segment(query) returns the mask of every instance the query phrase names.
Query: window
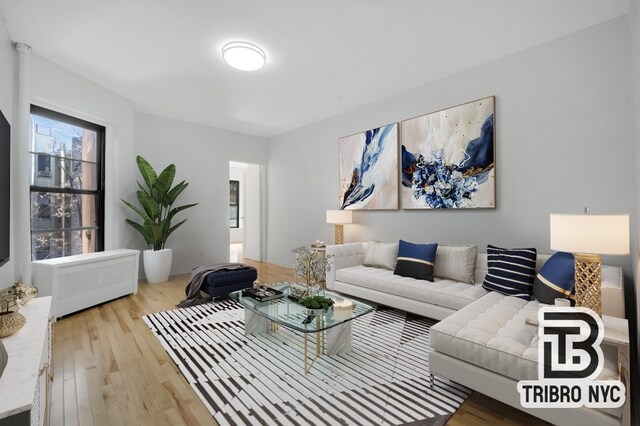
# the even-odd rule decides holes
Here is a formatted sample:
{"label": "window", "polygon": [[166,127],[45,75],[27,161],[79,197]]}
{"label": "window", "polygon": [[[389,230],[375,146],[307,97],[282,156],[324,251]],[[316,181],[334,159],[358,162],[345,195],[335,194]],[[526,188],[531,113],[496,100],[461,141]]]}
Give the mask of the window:
{"label": "window", "polygon": [[37,175],[40,176],[50,177],[51,173],[51,158],[49,155],[39,154],[37,156]]}
{"label": "window", "polygon": [[30,189],[31,211],[31,245],[32,261],[100,251],[104,250],[104,144],[105,128],[86,121],[32,105],[31,110],[30,152],[31,158]]}
{"label": "window", "polygon": [[240,188],[239,181],[235,180],[229,180],[230,194],[230,228],[239,228],[239,195]]}

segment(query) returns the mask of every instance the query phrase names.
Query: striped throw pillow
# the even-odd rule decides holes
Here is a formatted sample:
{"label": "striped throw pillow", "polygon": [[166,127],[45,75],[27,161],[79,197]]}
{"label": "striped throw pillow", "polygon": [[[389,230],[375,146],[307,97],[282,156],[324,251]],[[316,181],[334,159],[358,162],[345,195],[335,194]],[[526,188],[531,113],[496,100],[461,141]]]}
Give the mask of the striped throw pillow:
{"label": "striped throw pillow", "polygon": [[533,286],[533,294],[536,299],[542,303],[554,305],[556,298],[562,298],[569,299],[572,306],[575,305],[575,263],[573,254],[564,252],[557,252],[550,257],[543,265],[536,277]]}
{"label": "striped throw pillow", "polygon": [[535,272],[537,252],[535,248],[508,249],[487,245],[488,263],[488,271],[482,286],[489,291],[495,291],[502,294],[521,298],[528,301],[531,297],[532,291],[532,287],[535,277]]}
{"label": "striped throw pillow", "polygon": [[434,281],[433,275],[436,252],[438,245],[437,243],[427,244],[415,244],[400,240],[399,244],[397,261],[394,274],[406,277],[410,277],[422,280]]}

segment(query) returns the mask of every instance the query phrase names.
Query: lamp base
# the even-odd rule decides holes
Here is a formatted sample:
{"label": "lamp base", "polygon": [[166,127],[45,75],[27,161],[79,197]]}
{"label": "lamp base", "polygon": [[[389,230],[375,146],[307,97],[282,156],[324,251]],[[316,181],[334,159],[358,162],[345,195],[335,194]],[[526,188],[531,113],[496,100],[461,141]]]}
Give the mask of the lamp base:
{"label": "lamp base", "polygon": [[344,236],[343,225],[341,224],[335,224],[335,243],[336,245],[343,244]]}
{"label": "lamp base", "polygon": [[575,264],[575,284],[576,306],[590,308],[600,316],[602,315],[601,292],[601,259],[599,255],[581,254],[574,254]]}

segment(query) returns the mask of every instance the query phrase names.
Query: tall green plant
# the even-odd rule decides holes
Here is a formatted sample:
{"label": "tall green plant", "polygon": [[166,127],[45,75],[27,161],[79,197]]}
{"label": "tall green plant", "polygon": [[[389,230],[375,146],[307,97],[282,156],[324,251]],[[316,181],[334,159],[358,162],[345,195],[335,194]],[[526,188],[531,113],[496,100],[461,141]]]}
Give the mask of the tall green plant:
{"label": "tall green plant", "polygon": [[125,204],[138,214],[143,220],[142,224],[126,219],[127,223],[135,229],[144,237],[149,249],[158,250],[164,249],[168,237],[188,219],[185,219],[172,226],[171,221],[178,212],[197,205],[198,203],[184,205],[177,207],[173,207],[177,198],[188,185],[184,180],[172,187],[176,172],[175,164],[170,164],[158,175],[150,164],[141,156],[136,156],[136,163],[145,183],[144,187],[138,180],[137,199],[141,207],[136,206],[129,202],[122,200]]}

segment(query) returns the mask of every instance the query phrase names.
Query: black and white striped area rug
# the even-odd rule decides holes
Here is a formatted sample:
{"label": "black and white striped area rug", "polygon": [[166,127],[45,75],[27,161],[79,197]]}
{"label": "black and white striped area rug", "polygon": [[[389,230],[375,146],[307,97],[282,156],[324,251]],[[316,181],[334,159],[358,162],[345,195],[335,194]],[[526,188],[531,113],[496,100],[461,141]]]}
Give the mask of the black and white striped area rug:
{"label": "black and white striped area rug", "polygon": [[[353,351],[347,355],[318,357],[308,375],[303,372],[303,338],[301,334],[281,327],[275,332],[257,336],[244,336],[244,308],[234,301],[226,300],[215,303],[157,313],[143,317],[145,321],[219,424],[224,425],[443,425],[470,393],[467,388],[436,376],[435,386],[430,389],[428,376],[429,330],[435,321],[379,306],[374,312],[353,321]],[[309,348],[316,348],[313,340]]]}

